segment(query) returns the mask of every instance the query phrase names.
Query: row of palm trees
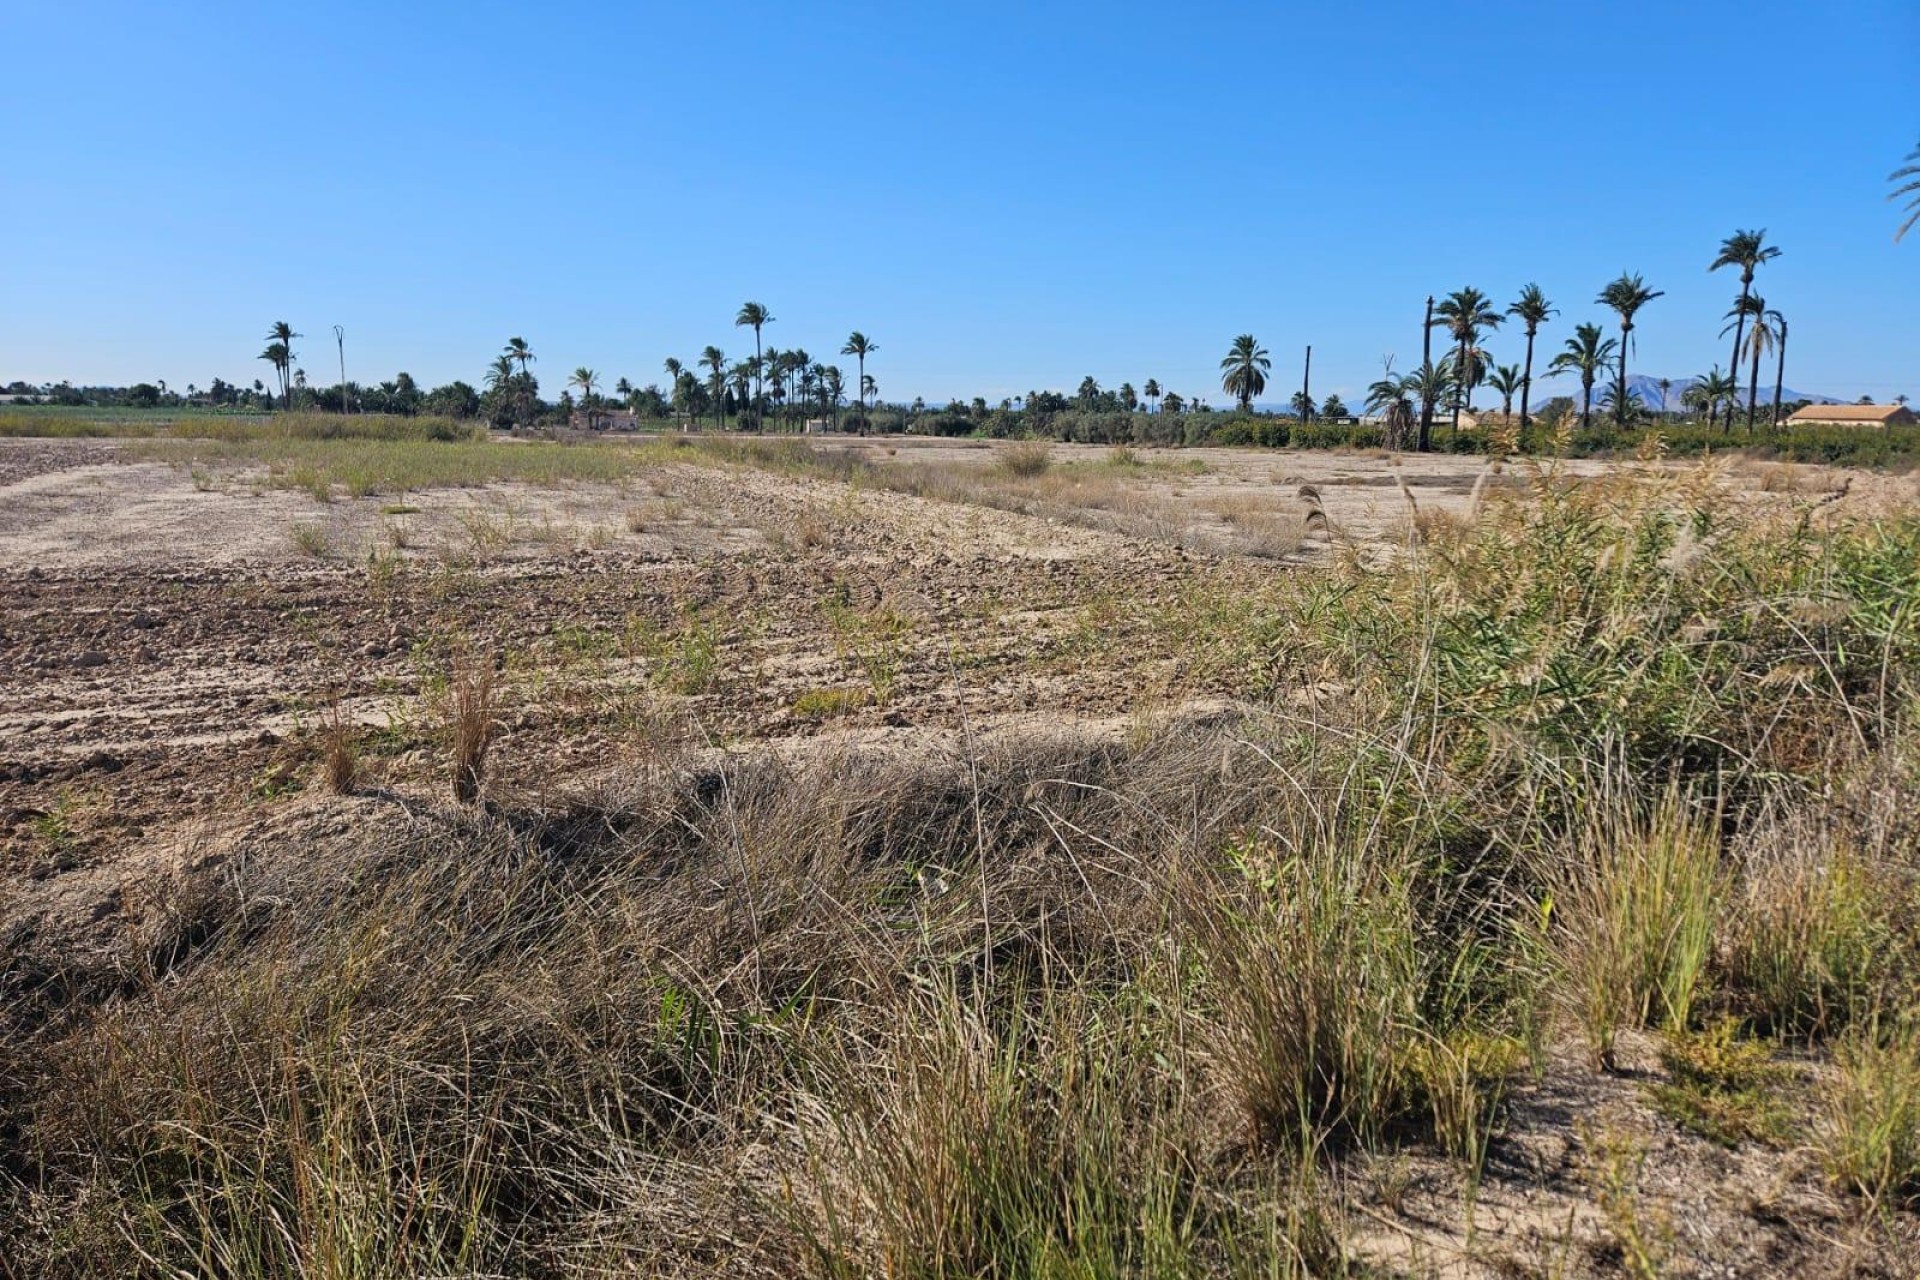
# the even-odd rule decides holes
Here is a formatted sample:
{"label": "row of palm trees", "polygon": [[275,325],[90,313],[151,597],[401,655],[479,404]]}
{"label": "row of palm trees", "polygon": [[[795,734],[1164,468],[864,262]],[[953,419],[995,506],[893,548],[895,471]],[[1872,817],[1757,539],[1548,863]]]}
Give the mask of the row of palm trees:
{"label": "row of palm trees", "polygon": [[[753,329],[756,350],[751,357],[733,363],[717,345],[706,346],[695,363],[705,374],[704,380],[677,357],[668,357],[662,365],[670,384],[670,402],[676,413],[694,413],[698,394],[703,389],[719,423],[723,424],[728,390],[733,391],[736,402],[749,408],[754,429],[763,428],[768,401],[767,384],[771,379],[776,403],[795,410],[817,407],[823,415],[836,415],[846,393],[844,374],[837,366],[816,362],[803,348],[787,351],[763,348],[763,329],[776,320],[770,309],[758,301],[743,302],[734,319],[735,326]],[[878,384],[865,371],[865,360],[880,349],[878,344],[859,330],[851,332],[839,352],[858,361],[855,388],[863,425],[878,397]]]}
{"label": "row of palm trees", "polygon": [[[1384,420],[1390,443],[1404,443],[1413,430],[1413,405],[1419,405],[1417,448],[1429,448],[1435,408],[1450,403],[1455,428],[1476,387],[1484,383],[1503,396],[1503,413],[1511,417],[1514,395],[1519,396],[1521,429],[1530,426],[1536,342],[1541,328],[1558,312],[1539,285],[1529,282],[1503,311],[1483,292],[1471,286],[1427,302],[1421,366],[1396,376],[1388,356],[1382,377],[1368,388],[1367,409]],[[1777,425],[1781,406],[1788,321],[1752,289],[1757,269],[1779,257],[1781,250],[1766,243],[1764,230],[1741,230],[1726,238],[1708,269],[1739,268],[1742,288],[1720,336],[1732,335],[1731,374],[1714,370],[1692,381],[1685,394],[1716,421],[1723,407],[1729,429],[1740,398],[1736,374],[1744,358],[1748,366],[1747,427],[1754,428],[1760,363],[1769,351],[1776,355],[1773,421]],[[1614,313],[1620,333],[1610,338],[1598,323],[1580,323],[1548,364],[1545,377],[1573,375],[1581,382],[1581,428],[1591,426],[1594,386],[1607,371],[1615,375],[1601,402],[1623,426],[1637,407],[1628,379],[1628,359],[1639,312],[1665,292],[1651,289],[1640,274],[1625,272],[1601,288],[1594,302]],[[1246,411],[1266,387],[1272,360],[1252,334],[1241,334],[1220,362],[1223,389]],[[1481,339],[1510,318],[1524,327],[1525,353],[1522,365],[1494,365]],[[1430,339],[1436,329],[1445,332],[1453,349],[1435,364]],[[1304,389],[1294,400],[1309,404]]]}

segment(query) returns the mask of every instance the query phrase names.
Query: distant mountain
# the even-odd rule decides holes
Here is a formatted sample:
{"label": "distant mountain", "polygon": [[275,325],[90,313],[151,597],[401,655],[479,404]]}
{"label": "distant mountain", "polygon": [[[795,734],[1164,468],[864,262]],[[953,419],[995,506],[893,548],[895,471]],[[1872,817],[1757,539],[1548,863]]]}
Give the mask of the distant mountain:
{"label": "distant mountain", "polygon": [[[1660,400],[1659,379],[1642,375],[1629,375],[1629,384],[1645,405],[1656,407]],[[1804,401],[1816,404],[1838,404],[1844,402],[1838,398],[1812,393],[1806,393],[1787,386],[1781,389],[1781,401],[1786,402]],[[1677,408],[1686,389],[1694,384],[1695,378],[1673,380],[1668,392],[1668,408]],[[1758,404],[1771,405],[1774,400],[1774,386],[1763,369],[1756,397]],[[1743,405],[1746,401],[1746,383],[1743,378],[1740,382],[1739,399]]]}
{"label": "distant mountain", "polygon": [[[1647,408],[1659,410],[1661,402],[1660,378],[1639,374],[1630,374],[1628,380],[1631,390]],[[1571,395],[1577,398],[1579,388],[1576,380],[1568,376],[1547,380],[1535,377],[1534,402],[1557,395]],[[1815,404],[1839,404],[1847,402],[1834,397],[1802,392],[1789,386],[1782,389],[1781,400],[1786,403],[1804,401]],[[1684,393],[1697,379],[1690,377],[1671,381],[1666,397],[1666,409],[1676,411],[1682,406]],[[1773,404],[1773,385],[1764,368],[1756,399],[1760,405]],[[1595,398],[1597,403],[1611,379],[1605,379],[1595,384]],[[1485,405],[1487,393],[1483,386],[1476,391],[1476,399]],[[1746,399],[1746,384],[1742,379],[1738,399],[1744,406]]]}

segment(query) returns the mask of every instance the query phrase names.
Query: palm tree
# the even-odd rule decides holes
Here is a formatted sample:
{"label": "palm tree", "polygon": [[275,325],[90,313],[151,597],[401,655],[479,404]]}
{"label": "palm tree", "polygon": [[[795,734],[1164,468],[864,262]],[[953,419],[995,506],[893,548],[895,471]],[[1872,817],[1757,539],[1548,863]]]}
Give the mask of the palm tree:
{"label": "palm tree", "polygon": [[519,364],[521,373],[524,377],[528,372],[527,366],[537,359],[524,338],[516,336],[509,339],[504,353]]}
{"label": "palm tree", "polygon": [[1293,393],[1290,402],[1290,409],[1304,422],[1310,421],[1317,411],[1318,405],[1306,390]]}
{"label": "palm tree", "polygon": [[269,363],[274,370],[277,382],[281,388],[282,408],[287,408],[287,370],[290,363],[290,354],[286,344],[282,342],[270,342],[258,358]]}
{"label": "palm tree", "polygon": [[[1627,385],[1627,360],[1634,318],[1638,310],[1652,300],[1663,295],[1664,291],[1650,291],[1639,274],[1624,273],[1606,286],[1595,301],[1613,310],[1620,316],[1621,335],[1618,351],[1618,381],[1624,389]],[[1623,426],[1628,405],[1624,396],[1616,407],[1616,421]]]}
{"label": "palm tree", "polygon": [[1452,292],[1436,306],[1431,324],[1445,327],[1457,344],[1455,396],[1453,406],[1453,428],[1458,431],[1460,413],[1479,379],[1484,363],[1484,354],[1476,346],[1481,329],[1497,328],[1504,318],[1493,307],[1490,299],[1479,290],[1470,287]]}
{"label": "palm tree", "polygon": [[[1709,267],[1709,272],[1736,265],[1741,271],[1741,307],[1745,307],[1757,267],[1779,257],[1782,250],[1765,244],[1765,228],[1757,230],[1738,230],[1722,242],[1719,253]],[[1741,311],[1732,327],[1734,335],[1730,368],[1737,377],[1747,312]]]}
{"label": "palm tree", "polygon": [[[290,369],[297,356],[292,347],[293,339],[304,336],[293,331],[288,323],[283,320],[273,323],[266,339],[269,344],[268,351],[272,351],[276,343],[281,349],[281,358],[274,366],[280,382],[283,404],[283,408],[290,407]],[[262,359],[269,358],[263,353]]]}
{"label": "palm tree", "polygon": [[1920,147],[1916,147],[1905,159],[1909,162],[1890,174],[1889,181],[1901,184],[1889,193],[1888,199],[1893,200],[1903,196],[1912,196],[1905,207],[1908,216],[1896,232],[1895,239],[1896,243],[1920,221]]}
{"label": "palm tree", "polygon": [[1227,356],[1221,360],[1223,390],[1237,398],[1242,412],[1248,412],[1254,397],[1264,392],[1271,363],[1268,354],[1251,334],[1242,334],[1235,339]]}
{"label": "palm tree", "polygon": [[1123,382],[1119,390],[1119,400],[1123,409],[1130,413],[1138,408],[1139,401],[1138,394],[1130,382]]}
{"label": "palm tree", "polygon": [[1383,377],[1370,385],[1365,403],[1367,413],[1383,418],[1383,445],[1390,450],[1404,449],[1413,430],[1413,396],[1415,389],[1413,376],[1397,377],[1392,372],[1392,356],[1383,360]]}
{"label": "palm tree", "polygon": [[1454,371],[1449,360],[1436,365],[1430,360],[1423,360],[1423,364],[1405,376],[1404,381],[1408,391],[1421,405],[1421,437],[1416,443],[1421,452],[1431,448],[1430,429],[1431,417],[1434,407],[1448,399],[1455,389]]}
{"label": "palm tree", "polygon": [[[1617,340],[1603,337],[1599,324],[1586,323],[1577,326],[1573,337],[1565,341],[1564,348],[1549,365],[1549,376],[1570,372],[1578,374],[1581,380],[1583,399],[1580,425],[1584,432],[1591,426],[1592,389],[1598,374],[1606,369],[1614,354]],[[1620,380],[1624,386],[1624,374]]]}
{"label": "palm tree", "polygon": [[1154,410],[1157,414],[1159,407],[1159,401],[1162,394],[1162,390],[1156,379],[1150,378],[1143,385],[1142,393],[1145,398],[1154,402]]}
{"label": "palm tree", "polygon": [[821,377],[822,396],[828,408],[833,428],[838,431],[839,424],[838,413],[840,404],[844,398],[844,375],[839,366],[824,366]]}
{"label": "palm tree", "polygon": [[1771,426],[1777,429],[1780,425],[1784,375],[1784,363],[1788,334],[1788,324],[1783,314],[1777,311],[1767,313],[1777,332],[1777,355],[1775,393],[1772,406]]}
{"label": "palm tree", "polygon": [[1522,290],[1518,299],[1508,309],[1508,314],[1523,322],[1526,341],[1526,349],[1521,390],[1521,428],[1523,433],[1530,423],[1529,410],[1530,391],[1535,340],[1539,327],[1556,312],[1538,285],[1530,282]]}
{"label": "palm tree", "polygon": [[1611,383],[1603,394],[1602,401],[1603,407],[1610,408],[1618,422],[1628,422],[1638,417],[1644,408],[1638,394],[1616,379]]}
{"label": "palm tree", "polygon": [[1486,380],[1488,386],[1502,395],[1502,414],[1504,419],[1511,419],[1513,396],[1524,387],[1522,371],[1518,365],[1496,366]]}
{"label": "palm tree", "polygon": [[599,384],[599,374],[584,366],[576,367],[568,381],[568,385],[578,389],[581,394],[581,406],[587,417],[588,428],[592,429],[595,423],[595,397]]}
{"label": "palm tree", "polygon": [[725,355],[718,347],[710,345],[703,350],[699,363],[709,370],[709,379],[715,403],[717,429],[725,429],[725,376],[727,367]]}
{"label": "palm tree", "polygon": [[[745,406],[749,392],[755,384],[758,375],[755,365],[755,357],[735,364],[728,370],[728,379],[735,395],[736,403]],[[758,430],[759,423],[756,415],[755,426]]]}
{"label": "palm tree", "polygon": [[[774,321],[773,314],[762,304],[751,300],[741,305],[734,322],[736,327],[749,326],[753,329],[756,343],[756,358],[761,354],[761,335],[763,326]],[[755,430],[761,430],[764,411],[764,382],[762,370],[756,367],[754,395],[755,413]]]}
{"label": "palm tree", "polygon": [[1717,417],[1720,406],[1724,404],[1728,406],[1727,419],[1729,431],[1732,417],[1732,406],[1738,398],[1737,378],[1732,373],[1723,373],[1716,364],[1708,374],[1699,378],[1685,394],[1693,397],[1696,404],[1705,406],[1708,410],[1710,423]]}
{"label": "palm tree", "polygon": [[1660,414],[1664,418],[1667,412],[1668,399],[1672,384],[1671,380],[1663,377],[1658,382],[1660,393]]}
{"label": "palm tree", "polygon": [[1730,322],[1722,331],[1722,336],[1750,318],[1752,323],[1745,336],[1745,346],[1750,365],[1750,378],[1747,396],[1747,428],[1752,434],[1757,410],[1757,385],[1761,357],[1775,346],[1775,336],[1770,323],[1771,313],[1766,307],[1764,298],[1757,294],[1744,294],[1727,315]]}
{"label": "palm tree", "polygon": [[855,356],[859,362],[857,387],[861,390],[861,432],[865,433],[867,422],[866,395],[867,379],[864,373],[864,361],[867,355],[877,350],[877,345],[859,331],[853,331],[842,348],[840,354]]}

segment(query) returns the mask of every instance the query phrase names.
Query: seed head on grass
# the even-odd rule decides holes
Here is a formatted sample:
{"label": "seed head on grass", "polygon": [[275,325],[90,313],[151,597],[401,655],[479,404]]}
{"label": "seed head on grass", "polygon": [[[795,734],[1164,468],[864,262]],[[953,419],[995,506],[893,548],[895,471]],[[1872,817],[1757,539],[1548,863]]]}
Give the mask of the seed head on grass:
{"label": "seed head on grass", "polygon": [[358,779],[358,752],[352,727],[342,715],[339,704],[336,700],[330,708],[322,725],[323,780],[328,793],[347,796],[355,790]]}
{"label": "seed head on grass", "polygon": [[449,718],[452,742],[453,792],[456,801],[463,804],[473,803],[478,798],[484,776],[485,761],[496,727],[494,715],[495,675],[492,663],[483,656],[467,655],[456,659],[451,673]]}

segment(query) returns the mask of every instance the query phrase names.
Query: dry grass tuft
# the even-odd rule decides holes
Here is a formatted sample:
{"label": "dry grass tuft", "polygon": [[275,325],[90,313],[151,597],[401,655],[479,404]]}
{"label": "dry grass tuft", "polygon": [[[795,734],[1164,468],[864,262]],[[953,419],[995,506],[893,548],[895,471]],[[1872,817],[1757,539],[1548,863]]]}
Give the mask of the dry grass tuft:
{"label": "dry grass tuft", "polygon": [[456,659],[451,670],[449,686],[449,730],[451,739],[452,789],[455,801],[470,805],[478,799],[484,778],[486,758],[497,728],[495,713],[496,676],[492,660],[468,654]]}
{"label": "dry grass tuft", "polygon": [[337,698],[329,707],[322,722],[321,741],[323,760],[322,780],[326,790],[333,795],[349,795],[356,789],[359,770],[359,755],[353,724],[343,715]]}
{"label": "dry grass tuft", "polygon": [[1028,479],[1045,475],[1052,465],[1051,446],[1042,441],[1024,441],[1007,446],[1001,452],[995,463],[996,468],[1004,474],[1016,478]]}

